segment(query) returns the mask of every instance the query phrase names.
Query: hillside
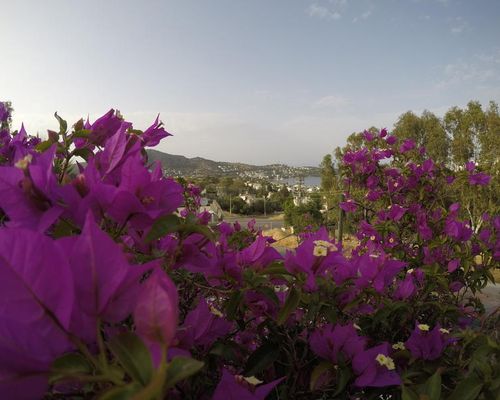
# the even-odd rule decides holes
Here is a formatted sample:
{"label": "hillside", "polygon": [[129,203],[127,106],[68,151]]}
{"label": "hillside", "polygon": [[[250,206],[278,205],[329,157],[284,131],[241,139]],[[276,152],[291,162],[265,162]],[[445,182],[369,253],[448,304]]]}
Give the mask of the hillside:
{"label": "hillside", "polygon": [[294,177],[301,175],[306,176],[320,176],[320,170],[316,167],[292,167],[282,164],[275,164],[259,166],[241,163],[224,162],[214,161],[199,157],[189,158],[179,155],[174,155],[151,149],[147,151],[150,161],[154,161],[159,160],[167,174],[175,176],[189,176],[193,177],[212,176],[246,176],[272,179]]}

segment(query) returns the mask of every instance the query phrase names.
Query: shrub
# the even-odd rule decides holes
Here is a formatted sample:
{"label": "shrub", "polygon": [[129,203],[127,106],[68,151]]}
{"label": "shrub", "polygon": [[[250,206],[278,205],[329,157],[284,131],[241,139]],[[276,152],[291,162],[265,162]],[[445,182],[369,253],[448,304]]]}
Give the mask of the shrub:
{"label": "shrub", "polygon": [[[159,165],[148,165],[145,149],[169,135],[157,119],[146,131],[136,130],[113,109],[93,123],[78,121],[70,130],[59,116],[60,132],[50,131],[46,141],[4,128],[0,134],[0,219],[0,392],[2,399],[81,398],[265,399],[444,398],[454,399],[495,398],[500,388],[500,343],[491,328],[495,322],[482,316],[483,307],[474,295],[492,279],[491,270],[500,258],[499,239],[500,217],[484,214],[481,229],[473,231],[456,203],[449,204],[441,189],[454,179],[428,158],[419,165],[411,161],[415,150],[411,141],[399,143],[385,131],[364,136],[368,146],[344,155],[346,199],[340,206],[347,211],[368,210],[358,229],[359,246],[347,256],[324,228],[303,233],[298,249],[282,257],[254,227],[223,223],[211,230],[206,213],[196,214],[200,190],[163,176]],[[469,166],[457,176],[473,185],[486,185],[489,177]],[[180,204],[188,205],[181,215],[175,213]]]}

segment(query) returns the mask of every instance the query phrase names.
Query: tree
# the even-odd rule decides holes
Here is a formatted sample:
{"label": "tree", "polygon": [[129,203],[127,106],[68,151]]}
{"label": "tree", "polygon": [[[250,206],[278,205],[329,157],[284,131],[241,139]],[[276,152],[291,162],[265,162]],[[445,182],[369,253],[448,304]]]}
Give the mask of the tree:
{"label": "tree", "polygon": [[395,123],[393,132],[398,138],[403,139],[413,139],[418,147],[425,145],[425,137],[423,124],[421,118],[419,117],[411,111],[408,111],[399,117],[397,122]]}
{"label": "tree", "polygon": [[443,126],[439,118],[435,114],[425,109],[420,118],[420,122],[424,135],[423,145],[426,147],[427,153],[435,162],[446,165],[449,161],[449,145],[450,147],[449,139]]}
{"label": "tree", "polygon": [[488,170],[499,164],[500,156],[500,117],[498,104],[492,101],[491,101],[485,115],[485,121],[486,129],[479,136],[480,151],[479,160],[481,165]]}
{"label": "tree", "polygon": [[474,144],[472,138],[469,134],[463,110],[455,106],[448,110],[443,119],[445,130],[451,139],[451,145],[450,149],[451,153],[451,159],[454,167],[462,166],[472,158],[474,154]]}
{"label": "tree", "polygon": [[335,185],[335,171],[333,165],[332,158],[332,154],[325,155],[321,164],[320,163],[321,173],[321,188],[323,192],[328,193],[332,191]]}
{"label": "tree", "polygon": [[477,162],[479,161],[480,149],[480,137],[484,136],[486,132],[486,117],[483,111],[480,103],[476,101],[472,101],[467,104],[467,107],[464,111],[464,117],[468,134],[473,145],[473,150],[472,159]]}
{"label": "tree", "polygon": [[286,203],[284,209],[285,223],[287,226],[291,226],[298,232],[303,231],[306,227],[310,226],[318,228],[322,222],[322,215],[320,211],[321,206],[319,197],[315,196],[309,202],[296,206],[290,198]]}
{"label": "tree", "polygon": [[[269,204],[272,209],[278,211],[282,211],[284,208],[286,201],[291,198],[291,194],[286,185],[282,185],[280,189],[276,192],[271,193],[270,199],[269,200]],[[271,211],[270,207],[268,210]]]}
{"label": "tree", "polygon": [[337,181],[334,168],[331,154],[325,155],[321,164],[320,163],[321,173],[321,190],[323,195],[323,199],[326,206],[325,219],[325,223],[328,225],[331,218],[329,214],[331,209],[335,203],[336,198],[334,192],[337,186]]}
{"label": "tree", "polygon": [[13,112],[13,108],[12,107],[11,102],[1,102],[0,100],[0,131],[5,130],[9,131],[10,130],[11,120],[12,122],[11,117]]}
{"label": "tree", "polygon": [[[334,158],[333,165],[337,167],[337,178],[340,174],[340,167],[342,163],[343,156],[347,150],[358,150],[363,146],[364,142],[364,132],[354,132],[348,136],[346,145],[342,148],[337,146],[333,152]],[[373,126],[366,130],[366,131],[376,136],[379,132],[379,129]]]}

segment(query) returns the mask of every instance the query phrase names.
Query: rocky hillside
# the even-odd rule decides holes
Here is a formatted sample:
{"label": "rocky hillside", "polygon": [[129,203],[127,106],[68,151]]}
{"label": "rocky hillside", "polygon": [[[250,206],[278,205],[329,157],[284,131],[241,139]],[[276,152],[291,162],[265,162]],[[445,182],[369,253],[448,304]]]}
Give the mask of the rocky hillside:
{"label": "rocky hillside", "polygon": [[179,155],[174,155],[150,149],[148,153],[150,161],[159,160],[167,174],[175,176],[188,176],[192,177],[205,176],[244,176],[266,178],[272,179],[294,177],[301,175],[306,176],[319,176],[320,172],[319,168],[315,167],[292,167],[282,164],[274,164],[262,166],[258,166],[240,163],[222,162],[214,161],[199,157],[189,158]]}

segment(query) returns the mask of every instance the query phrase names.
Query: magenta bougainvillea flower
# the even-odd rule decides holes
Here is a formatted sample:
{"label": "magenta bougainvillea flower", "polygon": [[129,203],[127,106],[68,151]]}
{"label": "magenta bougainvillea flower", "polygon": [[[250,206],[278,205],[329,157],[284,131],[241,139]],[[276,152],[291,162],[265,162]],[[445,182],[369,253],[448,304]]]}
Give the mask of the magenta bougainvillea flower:
{"label": "magenta bougainvillea flower", "polygon": [[416,291],[417,291],[417,287],[415,283],[415,279],[413,275],[408,273],[402,281],[399,281],[398,285],[394,293],[394,298],[400,300],[405,300],[415,295]]}
{"label": "magenta bougainvillea flower", "polygon": [[232,328],[233,324],[223,318],[221,312],[214,307],[216,306],[210,306],[204,298],[201,298],[195,308],[188,313],[183,323],[178,332],[178,343],[175,347],[179,347],[189,350],[195,346],[201,346],[208,347],[217,339],[227,334]]}
{"label": "magenta bougainvillea flower", "polygon": [[427,324],[421,324],[417,323],[413,331],[408,339],[405,343],[405,345],[410,351],[413,357],[417,358],[421,358],[425,360],[434,360],[441,356],[442,353],[446,346],[452,342],[449,336],[449,331],[437,325],[431,330]]}
{"label": "magenta bougainvillea flower", "polygon": [[375,190],[377,189],[368,191],[366,195],[365,196],[366,199],[373,202],[376,201],[382,197],[384,193],[382,190]]}
{"label": "magenta bougainvillea flower", "polygon": [[212,400],[265,400],[269,393],[286,378],[277,379],[267,384],[259,385],[260,381],[253,377],[249,377],[247,378],[240,375],[233,375],[228,370],[223,369],[221,380],[216,388],[212,398]]}
{"label": "magenta bougainvillea flower", "polygon": [[152,274],[144,284],[136,302],[133,313],[137,333],[146,341],[160,343],[166,346],[171,344],[176,334],[178,318],[178,296],[176,286],[167,275],[161,269],[155,269]]}
{"label": "magenta bougainvillea flower", "polygon": [[64,353],[74,348],[68,336],[76,301],[73,274],[62,248],[51,239],[40,233],[23,229],[0,229],[0,353],[0,397],[27,399],[42,398],[48,386],[47,374],[54,359]]}
{"label": "magenta bougainvillea flower", "polygon": [[366,130],[363,132],[363,136],[366,141],[369,142],[373,141],[375,139],[375,135],[370,132]]}
{"label": "magenta bougainvillea flower", "polygon": [[164,138],[172,135],[163,128],[163,123],[159,119],[159,114],[156,119],[152,125],[147,129],[144,132],[141,136],[143,142],[143,146],[148,147],[153,147],[157,145]]}
{"label": "magenta bougainvillea flower", "polygon": [[448,272],[452,273],[453,272],[457,270],[460,264],[460,260],[458,259],[452,259],[454,260],[450,260],[447,267]]}
{"label": "magenta bougainvillea flower", "polygon": [[154,264],[145,264],[141,266],[131,266],[120,247],[105,233],[97,226],[91,213],[88,213],[81,236],[59,239],[70,260],[69,264],[72,272],[78,278],[75,282],[75,293],[78,300],[75,305],[72,321],[72,329],[75,333],[89,341],[95,340],[97,319],[109,322],[120,322],[130,315],[136,305],[141,287],[139,283],[145,272],[152,268]]}
{"label": "magenta bougainvillea flower", "polygon": [[344,325],[336,324],[335,326],[328,324],[312,333],[309,341],[312,351],[318,356],[337,364],[340,356],[345,360],[352,360],[355,355],[363,351],[367,342],[366,338],[359,336],[357,330],[352,324]]}
{"label": "magenta bougainvillea flower", "polygon": [[89,138],[89,142],[93,145],[103,146],[106,141],[109,138],[117,132],[121,128],[123,123],[123,119],[118,116],[114,109],[110,109],[106,114],[96,120],[93,124],[89,124],[86,128],[90,131]]}
{"label": "magenta bougainvillea flower", "polygon": [[119,185],[113,189],[108,210],[109,215],[115,219],[118,223],[122,224],[129,220],[132,226],[141,229],[151,225],[154,219],[162,215],[171,213],[181,205],[183,200],[183,187],[170,178],[163,178],[161,175],[161,170],[158,164],[155,169],[156,173],[151,174],[143,165],[138,154],[129,158],[124,162],[121,173],[122,179]]}
{"label": "magenta bougainvillea flower", "polygon": [[51,171],[56,148],[53,146],[43,154],[28,154],[22,159],[16,162],[16,166],[8,166],[0,167],[0,208],[6,213],[9,218],[7,225],[11,227],[35,228],[43,233],[63,213],[64,207],[59,201],[56,175]]}
{"label": "magenta bougainvillea flower", "polygon": [[465,163],[465,167],[466,171],[471,172],[475,171],[476,165],[474,161],[470,161]]}
{"label": "magenta bougainvillea flower", "polygon": [[372,190],[378,187],[379,181],[380,183],[380,179],[378,176],[374,175],[371,175],[367,178],[366,183],[367,188],[371,189]]}
{"label": "magenta bougainvillea flower", "polygon": [[382,238],[382,237],[379,232],[375,229],[373,225],[369,223],[365,220],[362,220],[359,225],[358,238],[360,239],[367,238],[373,241],[375,241],[379,242]]}
{"label": "magenta bougainvillea flower", "polygon": [[403,153],[407,152],[415,148],[416,145],[414,140],[410,139],[406,139],[401,145],[399,150],[402,154]]}
{"label": "magenta bougainvillea flower", "polygon": [[487,185],[489,184],[491,180],[491,176],[481,172],[478,173],[469,175],[469,183],[472,185],[478,185],[482,186]]}
{"label": "magenta bougainvillea flower", "polygon": [[[410,140],[400,140],[383,130],[377,134],[365,132],[345,150],[339,170],[346,198],[339,206],[352,214],[347,219],[355,224],[356,245],[346,250],[330,236],[331,231],[309,227],[298,235],[298,247],[282,257],[252,221],[245,227],[238,223],[210,226],[208,213],[200,212],[201,190],[196,186],[164,176],[160,163],[149,164],[145,147],[154,146],[168,134],[158,117],[143,133],[112,110],[94,122],[80,120],[70,128],[59,116],[60,132],[51,131],[43,142],[27,133],[22,124],[18,133],[10,133],[7,107],[0,105],[0,398],[38,399],[75,390],[77,397],[101,397],[116,391],[137,391],[138,399],[150,390],[152,381],[161,392],[157,396],[178,399],[186,397],[248,400],[265,399],[286,375],[292,384],[279,388],[280,397],[318,397],[334,392],[342,383],[346,397],[400,396],[402,379],[409,392],[423,390],[436,368],[442,366],[443,394],[447,399],[465,374],[476,374],[477,359],[471,364],[465,342],[460,361],[449,347],[465,327],[494,353],[496,349],[478,328],[479,304],[461,302],[463,290],[482,285],[500,256],[500,217],[479,211],[480,202],[472,207],[451,202],[458,194],[455,187],[445,191],[441,188],[457,176],[456,186],[484,185],[493,180],[472,163],[453,173],[431,159]],[[413,320],[429,314],[429,302],[453,298],[444,311],[435,307],[431,316],[434,328]],[[191,370],[190,379],[171,384],[170,367]],[[122,344],[135,356],[126,361],[118,349]],[[144,368],[134,371],[130,361],[139,361]],[[324,368],[324,372],[313,385],[316,374]],[[489,380],[483,381],[483,389],[488,390]],[[67,372],[63,366],[72,359]]]}
{"label": "magenta bougainvillea flower", "polygon": [[406,211],[406,209],[396,204],[395,204],[391,206],[387,215],[388,218],[395,221],[399,221],[404,215]]}
{"label": "magenta bougainvillea flower", "polygon": [[445,223],[444,232],[451,238],[457,241],[461,241],[462,242],[466,241],[470,239],[472,235],[472,230],[468,224],[448,217]]}
{"label": "magenta bougainvillea flower", "polygon": [[258,235],[255,241],[249,246],[244,249],[239,253],[237,258],[238,262],[241,266],[252,266],[252,268],[260,269],[274,261],[282,259],[282,258],[278,251],[268,245],[268,241],[262,235]]}
{"label": "magenta bougainvillea flower", "polygon": [[352,362],[353,369],[357,376],[354,384],[359,387],[383,387],[401,384],[401,379],[397,371],[394,361],[390,356],[391,352],[391,346],[387,343],[383,343],[379,345],[357,353]]}
{"label": "magenta bougainvillea flower", "polygon": [[386,137],[386,141],[388,145],[393,145],[397,142],[397,138],[394,135],[390,135]]}
{"label": "magenta bougainvillea flower", "polygon": [[464,287],[464,283],[463,283],[459,281],[454,281],[450,283],[449,286],[450,291],[454,293],[459,291]]}
{"label": "magenta bougainvillea flower", "polygon": [[[275,317],[278,311],[280,304],[279,299],[276,301],[272,301],[275,299],[269,297],[262,293],[252,290],[250,290],[245,293],[245,303],[250,311],[251,311],[256,318],[265,318],[266,316],[270,316]],[[275,297],[278,298],[278,296]]]}
{"label": "magenta bougainvillea flower", "polygon": [[295,252],[287,251],[285,258],[284,265],[287,270],[292,273],[304,273],[306,276],[306,281],[304,287],[307,291],[312,291],[317,289],[316,277],[320,277],[331,276],[338,284],[340,280],[345,279],[344,275],[351,275],[347,270],[349,268],[349,264],[342,254],[340,246],[330,241],[328,233],[325,228],[321,228],[318,232],[308,236],[300,245]]}
{"label": "magenta bougainvillea flower", "polygon": [[348,198],[344,201],[339,203],[340,208],[346,212],[354,212],[356,211],[358,207],[356,203],[353,199],[349,198]]}
{"label": "magenta bougainvillea flower", "polygon": [[355,260],[359,272],[359,276],[355,281],[357,288],[365,288],[371,285],[376,291],[381,293],[392,283],[394,278],[408,263],[397,260],[391,259],[385,254],[381,253],[375,256],[364,254]]}

